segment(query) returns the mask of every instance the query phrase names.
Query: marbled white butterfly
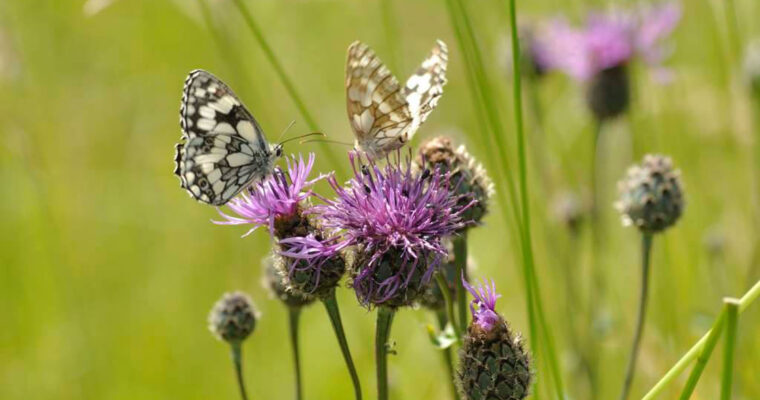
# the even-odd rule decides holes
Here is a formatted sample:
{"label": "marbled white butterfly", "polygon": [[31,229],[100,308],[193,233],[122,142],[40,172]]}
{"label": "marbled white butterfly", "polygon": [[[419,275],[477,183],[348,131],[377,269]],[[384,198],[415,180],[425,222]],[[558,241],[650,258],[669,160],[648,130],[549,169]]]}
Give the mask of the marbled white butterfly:
{"label": "marbled white butterfly", "polygon": [[398,81],[370,48],[366,45],[357,41],[349,45],[346,70],[346,88],[348,117],[356,138],[355,144],[356,148],[363,151],[371,158],[381,158],[391,151],[401,147],[410,140],[420,126],[435,107],[447,81],[445,76],[448,58],[447,45],[438,39],[430,55],[407,81],[405,86],[401,87]]}
{"label": "marbled white butterfly", "polygon": [[174,173],[179,176],[182,185],[196,200],[219,207],[224,204],[254,181],[263,179],[272,173],[275,160],[282,155],[282,144],[269,145],[260,126],[252,115],[227,85],[207,71],[195,70],[190,73],[185,81],[180,111],[180,121],[183,143],[176,144],[175,165]]}

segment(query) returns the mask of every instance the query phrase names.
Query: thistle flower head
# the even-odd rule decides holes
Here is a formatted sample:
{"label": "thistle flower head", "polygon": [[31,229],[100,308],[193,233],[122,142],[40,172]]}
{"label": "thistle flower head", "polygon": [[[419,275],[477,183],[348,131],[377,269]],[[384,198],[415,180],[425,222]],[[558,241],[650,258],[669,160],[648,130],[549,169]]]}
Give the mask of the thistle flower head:
{"label": "thistle flower head", "polygon": [[399,155],[395,161],[389,160],[384,168],[371,161],[363,165],[361,157],[354,153],[350,153],[350,159],[354,172],[353,178],[342,188],[332,176],[327,180],[337,195],[334,200],[326,200],[326,205],[314,207],[322,217],[324,227],[342,234],[341,247],[356,246],[357,252],[352,272],[354,288],[361,303],[365,305],[383,305],[394,307],[411,304],[424,289],[423,285],[427,283],[446,252],[441,240],[465,226],[462,215],[469,205],[460,208],[457,197],[452,195],[448,186],[449,176],[437,169],[414,172],[411,167],[411,156],[402,161]]}
{"label": "thistle flower head", "polygon": [[501,317],[495,312],[495,306],[497,299],[502,296],[496,293],[495,284],[492,280],[490,286],[484,280],[479,286],[473,287],[462,277],[462,282],[467,291],[475,298],[470,302],[470,307],[473,317],[473,323],[478,325],[483,331],[488,332],[492,330],[496,325],[503,321]]}
{"label": "thistle flower head", "polygon": [[208,317],[209,329],[216,337],[229,343],[239,343],[246,339],[254,330],[258,316],[256,311],[250,298],[244,292],[233,292],[231,293],[225,293],[221,299],[215,304]]}
{"label": "thistle flower head", "polygon": [[339,241],[337,237],[325,237],[320,228],[309,225],[309,233],[305,236],[296,236],[280,239],[277,245],[275,263],[277,269],[284,275],[289,290],[294,294],[304,297],[323,297],[329,294],[338,284],[345,272],[346,264],[341,252],[345,245]]}
{"label": "thistle flower head", "polygon": [[293,219],[298,220],[303,202],[310,197],[312,193],[311,186],[323,176],[309,181],[309,175],[314,164],[315,156],[311,153],[306,163],[301,155],[286,157],[287,173],[277,168],[274,173],[263,181],[253,184],[248,191],[233,199],[226,205],[237,216],[226,214],[219,211],[226,221],[213,221],[217,224],[230,225],[251,224],[255,226],[244,235],[245,237],[261,226],[267,226],[274,236],[278,224],[291,225]]}
{"label": "thistle flower head", "polygon": [[[416,161],[417,168],[423,169],[426,167],[437,168],[443,173],[449,173],[450,187],[458,198],[459,206],[466,209],[462,214],[462,218],[469,223],[463,229],[467,228],[481,222],[488,211],[490,199],[494,192],[494,186],[484,167],[469,153],[464,145],[455,147],[450,139],[444,136],[440,136],[429,140],[421,145],[419,151],[420,155]],[[473,204],[467,207],[469,203]]]}
{"label": "thistle flower head", "polygon": [[532,377],[530,366],[530,358],[523,345],[521,336],[513,334],[505,320],[494,311],[495,301],[499,296],[492,281],[489,286],[486,282],[474,289],[462,278],[463,285],[475,298],[471,304],[474,320],[465,335],[460,353],[460,361],[456,376],[456,382],[463,399],[468,400],[490,399],[497,400],[521,400],[527,397]]}
{"label": "thistle flower head", "polygon": [[590,13],[583,28],[573,28],[565,20],[557,19],[539,31],[536,41],[538,50],[546,64],[553,69],[558,69],[579,80],[586,81],[605,70],[624,66],[637,56],[649,65],[656,66],[669,54],[660,42],[672,32],[681,17],[680,6],[676,3],[668,3],[656,7],[652,6],[633,10],[624,10],[618,9],[608,13]]}
{"label": "thistle flower head", "polygon": [[642,163],[629,168],[626,177],[618,183],[620,198],[615,207],[622,213],[623,224],[627,226],[633,225],[643,232],[648,233],[657,233],[673,225],[681,216],[684,206],[684,201],[679,170],[674,170],[670,158],[659,155],[646,155]]}

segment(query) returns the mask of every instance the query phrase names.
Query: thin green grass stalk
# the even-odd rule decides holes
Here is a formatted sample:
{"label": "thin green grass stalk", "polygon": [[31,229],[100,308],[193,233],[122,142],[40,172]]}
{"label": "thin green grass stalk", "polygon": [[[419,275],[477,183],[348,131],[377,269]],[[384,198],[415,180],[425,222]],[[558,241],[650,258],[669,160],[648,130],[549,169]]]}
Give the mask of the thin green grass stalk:
{"label": "thin green grass stalk", "polygon": [[642,233],[642,265],[641,288],[636,326],[634,337],[628,362],[621,394],[619,400],[627,400],[629,395],[633,380],[646,318],[649,282],[650,262],[650,258],[653,236],[649,233]]}
{"label": "thin green grass stalk", "polygon": [[354,364],[343,328],[337,301],[334,289],[326,298],[322,299],[324,305],[330,318],[333,327],[340,346],[343,357],[352,380],[356,400],[361,400],[362,396],[361,388],[359,378]]}
{"label": "thin green grass stalk", "polygon": [[246,390],[244,380],[242,369],[242,345],[240,341],[230,343],[231,349],[231,355],[233,362],[235,368],[237,381],[239,388],[242,400],[246,400],[248,399]]}
{"label": "thin green grass stalk", "polygon": [[301,367],[300,360],[299,337],[299,324],[302,307],[288,307],[289,317],[289,331],[294,364],[295,384],[295,396],[296,400],[301,400],[303,395],[302,390]]}
{"label": "thin green grass stalk", "polygon": [[[642,400],[653,400],[661,393],[667,385],[675,380],[689,365],[693,361],[699,357],[711,336],[718,335],[722,329],[727,312],[725,306],[716,319],[711,329],[677,361],[675,365],[655,384],[651,390],[642,397]],[[743,295],[739,301],[739,305],[738,314],[741,315],[746,309],[750,305],[760,296],[760,279]]]}
{"label": "thin green grass stalk", "polygon": [[[449,387],[451,394],[453,400],[460,400],[459,394],[454,379],[454,362],[452,352],[452,347],[447,347],[446,349],[442,349],[443,360],[447,373],[447,382],[450,382]],[[439,310],[435,312],[438,322],[440,331],[444,331],[448,323],[448,319],[444,310]]]}
{"label": "thin green grass stalk", "polygon": [[529,194],[527,179],[527,160],[525,146],[525,139],[522,114],[522,97],[521,54],[517,23],[516,0],[509,0],[508,4],[512,38],[513,74],[514,117],[516,122],[520,190],[522,210],[523,244],[526,269],[526,273],[530,278],[533,287],[532,291],[544,342],[547,351],[548,361],[555,385],[556,395],[561,399],[565,398],[561,375],[549,328],[544,317],[542,302],[540,294],[540,289],[535,271],[531,240],[532,240],[530,217]]}
{"label": "thin green grass stalk", "polygon": [[465,230],[461,235],[453,239],[454,260],[456,267],[455,285],[458,305],[458,320],[459,326],[463,327],[467,326],[467,316],[468,312],[467,295],[461,279],[469,279],[469,276],[467,268],[467,233]]}
{"label": "thin green grass stalk", "polygon": [[[245,4],[243,0],[233,0],[233,1],[254,37],[288,93],[310,130],[316,132],[320,131],[316,122],[312,115],[308,110],[305,104],[279,60],[265,38],[263,33]],[[325,142],[318,142],[321,148],[323,154],[333,166],[337,168],[343,165]]]}
{"label": "thin green grass stalk", "polygon": [[377,386],[378,400],[388,400],[388,385],[387,362],[387,358],[389,347],[388,341],[395,312],[394,310],[380,305],[377,310],[376,341],[375,346],[376,362]]}
{"label": "thin green grass stalk", "polygon": [[736,10],[735,0],[724,0],[725,9],[724,11],[726,19],[727,32],[732,62],[739,60],[742,49],[742,43],[741,34],[739,28],[738,18]]}
{"label": "thin green grass stalk", "polygon": [[739,299],[727,298],[723,300],[727,307],[726,326],[725,342],[723,352],[723,368],[721,378],[721,400],[731,400],[733,376],[733,364],[737,330],[738,319]]}
{"label": "thin green grass stalk", "polygon": [[692,371],[689,376],[682,392],[679,398],[681,400],[688,400],[690,399],[706,365],[709,360],[716,345],[719,340],[724,328],[728,306],[724,304],[723,310],[721,312],[720,317],[716,322],[707,338],[704,346],[699,353]]}
{"label": "thin green grass stalk", "polygon": [[461,342],[463,335],[460,325],[456,321],[454,310],[454,305],[448,284],[444,276],[442,271],[438,271],[440,272],[435,273],[435,278],[441,292],[444,298],[445,303],[446,315],[454,330],[457,340],[457,342]]}

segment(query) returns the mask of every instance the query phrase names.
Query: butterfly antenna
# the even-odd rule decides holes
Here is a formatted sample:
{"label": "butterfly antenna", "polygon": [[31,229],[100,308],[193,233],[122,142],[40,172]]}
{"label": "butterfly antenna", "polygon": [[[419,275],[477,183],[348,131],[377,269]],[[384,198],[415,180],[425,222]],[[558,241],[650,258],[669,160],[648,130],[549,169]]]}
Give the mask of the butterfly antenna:
{"label": "butterfly antenna", "polygon": [[321,136],[325,137],[326,136],[324,133],[320,132],[313,132],[298,136],[290,138],[289,138],[279,143],[281,145],[291,141],[301,139],[312,136]]}
{"label": "butterfly antenna", "polygon": [[312,143],[320,143],[318,142],[326,143],[343,145],[351,147],[353,147],[353,144],[345,142],[337,141],[338,140],[320,139],[306,139],[308,140],[303,140],[299,142],[299,144]]}
{"label": "butterfly antenna", "polygon": [[291,121],[287,126],[281,133],[277,139],[276,142],[279,142],[288,130],[292,127],[293,127],[296,121],[295,119]]}

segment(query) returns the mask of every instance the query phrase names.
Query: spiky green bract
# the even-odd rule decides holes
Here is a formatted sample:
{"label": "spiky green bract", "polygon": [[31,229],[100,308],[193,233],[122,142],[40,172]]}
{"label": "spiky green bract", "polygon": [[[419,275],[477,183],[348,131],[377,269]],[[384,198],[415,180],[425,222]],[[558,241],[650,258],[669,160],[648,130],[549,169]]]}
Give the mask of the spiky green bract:
{"label": "spiky green bract", "polygon": [[630,87],[629,78],[626,65],[621,65],[603,70],[593,76],[587,89],[586,99],[589,108],[597,121],[602,121],[616,117],[624,113],[628,108],[630,101]]}
{"label": "spiky green bract", "polygon": [[275,254],[262,259],[263,276],[262,281],[263,286],[271,292],[272,296],[290,308],[298,308],[306,306],[310,304],[315,300],[315,296],[304,296],[289,289],[287,277],[276,266],[277,263],[282,262],[280,256]]}
{"label": "spiky green bract", "polygon": [[680,171],[673,169],[671,158],[660,155],[646,155],[641,164],[629,168],[626,177],[618,183],[620,198],[615,207],[622,213],[623,224],[636,226],[639,230],[645,233],[657,233],[675,224],[683,212],[684,204],[682,185],[680,179]]}

